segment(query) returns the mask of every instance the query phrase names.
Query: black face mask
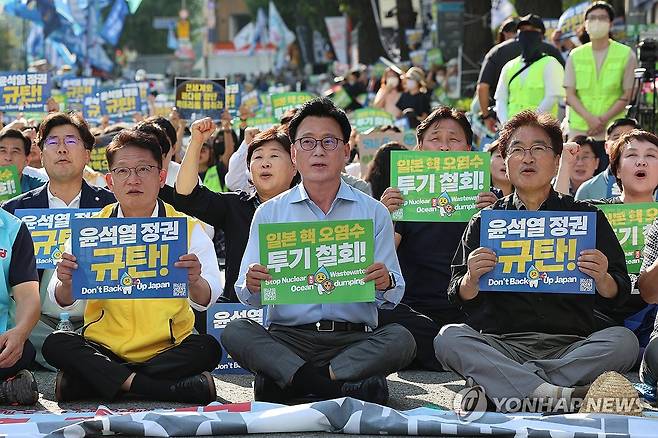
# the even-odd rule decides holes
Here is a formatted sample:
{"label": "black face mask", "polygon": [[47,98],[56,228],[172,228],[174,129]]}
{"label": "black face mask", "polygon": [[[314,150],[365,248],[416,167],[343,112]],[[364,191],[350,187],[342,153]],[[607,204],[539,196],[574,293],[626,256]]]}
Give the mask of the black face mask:
{"label": "black face mask", "polygon": [[540,32],[530,31],[523,31],[518,33],[518,40],[522,50],[522,56],[525,61],[531,61],[535,59],[541,55],[541,49],[542,35]]}

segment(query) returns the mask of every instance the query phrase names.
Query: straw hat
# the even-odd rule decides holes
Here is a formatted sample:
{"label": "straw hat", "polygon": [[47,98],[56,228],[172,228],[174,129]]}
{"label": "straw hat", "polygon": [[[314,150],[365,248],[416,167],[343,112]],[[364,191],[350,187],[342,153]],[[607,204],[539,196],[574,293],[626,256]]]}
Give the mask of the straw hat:
{"label": "straw hat", "polygon": [[642,406],[637,392],[631,382],[622,375],[614,371],[610,371],[602,374],[592,383],[580,409],[578,413],[602,413],[635,416],[642,416]]}

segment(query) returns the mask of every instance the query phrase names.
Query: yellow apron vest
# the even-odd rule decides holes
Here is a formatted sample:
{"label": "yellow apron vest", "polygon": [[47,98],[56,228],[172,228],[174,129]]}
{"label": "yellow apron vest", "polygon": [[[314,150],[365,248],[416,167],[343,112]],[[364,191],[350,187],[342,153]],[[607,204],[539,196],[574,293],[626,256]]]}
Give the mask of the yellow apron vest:
{"label": "yellow apron vest", "polygon": [[[169,299],[131,299],[87,300],[84,313],[84,324],[82,334],[87,339],[104,346],[128,362],[143,362],[172,347],[179,344],[192,333],[195,318],[187,298]],[[187,217],[183,214],[178,212],[170,205],[164,203],[166,217]],[[104,207],[96,216],[106,218],[110,216],[117,203]],[[194,225],[201,223],[188,217],[188,247]]]}

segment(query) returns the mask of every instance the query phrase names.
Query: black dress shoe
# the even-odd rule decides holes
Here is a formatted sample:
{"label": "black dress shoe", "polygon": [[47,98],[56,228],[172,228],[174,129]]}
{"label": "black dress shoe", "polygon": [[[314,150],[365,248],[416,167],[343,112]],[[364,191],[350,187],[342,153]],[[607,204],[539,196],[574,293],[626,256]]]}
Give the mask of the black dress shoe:
{"label": "black dress shoe", "polygon": [[65,402],[97,398],[99,397],[87,383],[80,378],[76,378],[60,370],[57,374],[55,382],[55,399],[59,402]]}
{"label": "black dress shoe", "polygon": [[383,405],[388,401],[389,393],[386,379],[382,376],[372,376],[361,380],[352,382],[345,382],[342,386],[341,391],[344,396],[378,404]]}
{"label": "black dress shoe", "polygon": [[259,401],[284,404],[288,404],[297,397],[294,391],[290,388],[283,389],[273,380],[261,374],[255,374],[254,383],[254,397],[255,401]]}
{"label": "black dress shoe", "polygon": [[174,400],[181,402],[207,404],[217,399],[214,380],[211,374],[206,371],[201,374],[185,378],[170,386],[170,390],[174,396]]}

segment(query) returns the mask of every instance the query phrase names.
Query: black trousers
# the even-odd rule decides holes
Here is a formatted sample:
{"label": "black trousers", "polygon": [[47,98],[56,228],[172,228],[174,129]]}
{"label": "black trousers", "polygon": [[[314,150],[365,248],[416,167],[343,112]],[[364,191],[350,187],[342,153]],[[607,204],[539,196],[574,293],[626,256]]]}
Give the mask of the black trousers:
{"label": "black trousers", "polygon": [[105,347],[85,339],[81,335],[71,332],[56,332],[47,337],[42,348],[43,355],[48,363],[85,384],[104,399],[113,400],[121,393],[121,386],[132,373],[144,374],[154,379],[177,380],[215,369],[221,358],[221,346],[212,336],[191,334],[178,345],[157,355],[149,360],[139,363],[127,362]]}
{"label": "black trousers", "polygon": [[23,349],[22,355],[20,359],[12,366],[8,368],[0,368],[0,380],[4,380],[15,375],[20,371],[24,369],[29,369],[36,356],[36,351],[34,347],[30,341],[26,339]]}
{"label": "black trousers", "polygon": [[436,371],[445,371],[438,361],[434,349],[434,340],[442,326],[447,324],[464,322],[466,315],[458,309],[432,313],[422,313],[403,303],[400,303],[393,309],[388,310],[378,309],[378,323],[380,327],[393,323],[399,324],[405,328],[411,333],[415,340],[417,349],[415,358],[405,369],[410,369]]}

